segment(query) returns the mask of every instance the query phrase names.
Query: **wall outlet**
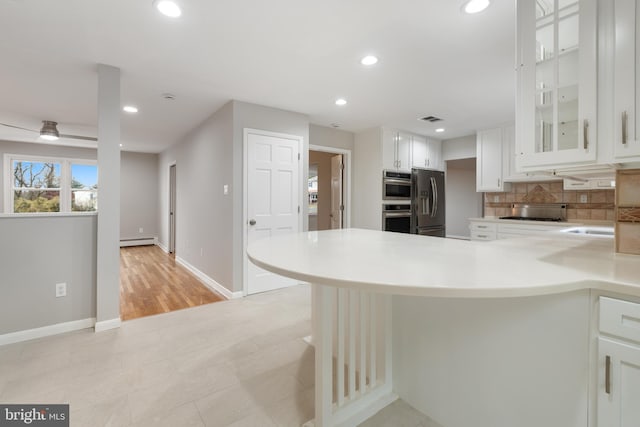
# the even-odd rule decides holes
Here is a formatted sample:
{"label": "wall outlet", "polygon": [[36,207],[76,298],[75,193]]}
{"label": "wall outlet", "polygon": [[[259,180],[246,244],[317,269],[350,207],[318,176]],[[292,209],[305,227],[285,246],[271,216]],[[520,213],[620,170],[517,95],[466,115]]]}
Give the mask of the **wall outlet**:
{"label": "wall outlet", "polygon": [[494,195],[493,200],[494,198],[493,202],[495,203],[499,203],[499,195]]}
{"label": "wall outlet", "polygon": [[144,232],[142,227],[139,228],[139,233],[143,233]]}
{"label": "wall outlet", "polygon": [[67,292],[67,284],[65,283],[58,283],[55,285],[55,289],[56,297],[65,297]]}
{"label": "wall outlet", "polygon": [[223,185],[223,193],[224,195],[228,195],[229,191],[229,185],[225,185],[227,184]]}
{"label": "wall outlet", "polygon": [[580,194],[579,199],[581,204],[582,203],[587,203],[587,194]]}

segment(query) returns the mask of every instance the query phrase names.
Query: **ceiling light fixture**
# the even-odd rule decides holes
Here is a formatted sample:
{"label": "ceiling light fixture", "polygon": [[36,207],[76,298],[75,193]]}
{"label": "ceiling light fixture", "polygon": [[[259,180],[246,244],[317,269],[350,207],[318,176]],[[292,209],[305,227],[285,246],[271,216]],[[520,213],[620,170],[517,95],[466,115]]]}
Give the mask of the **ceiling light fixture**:
{"label": "ceiling light fixture", "polygon": [[54,141],[59,139],[60,135],[57,129],[57,122],[51,121],[43,121],[43,125],[40,131],[40,137],[45,140]]}
{"label": "ceiling light fixture", "polygon": [[436,131],[434,132],[441,133],[445,131],[445,129],[443,128],[438,128],[434,130]]}
{"label": "ceiling light fixture", "polygon": [[486,9],[490,4],[490,0],[468,0],[463,4],[462,9],[465,13],[469,14],[473,14],[478,13]]}
{"label": "ceiling light fixture", "polygon": [[347,101],[345,99],[341,98],[340,98],[336,100],[335,103],[338,106],[343,106],[347,104]]}
{"label": "ceiling light fixture", "polygon": [[180,8],[176,2],[169,0],[154,0],[153,4],[158,11],[164,15],[172,18],[176,18],[181,16],[182,12]]}
{"label": "ceiling light fixture", "polygon": [[136,113],[138,112],[138,108],[134,106],[133,106],[128,105],[123,107],[123,111],[130,113]]}
{"label": "ceiling light fixture", "polygon": [[374,65],[378,62],[378,58],[376,56],[370,55],[368,55],[364,57],[360,61],[362,65],[369,66]]}

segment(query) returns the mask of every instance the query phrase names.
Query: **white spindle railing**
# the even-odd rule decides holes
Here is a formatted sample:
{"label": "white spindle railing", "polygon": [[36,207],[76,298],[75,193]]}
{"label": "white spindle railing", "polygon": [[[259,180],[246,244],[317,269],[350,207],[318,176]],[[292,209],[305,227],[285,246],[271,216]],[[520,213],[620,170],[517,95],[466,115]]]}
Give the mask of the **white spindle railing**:
{"label": "white spindle railing", "polygon": [[304,425],[320,427],[354,425],[363,421],[396,398],[392,392],[391,371],[391,296],[356,290],[349,290],[314,284],[314,328],[316,383],[315,419]]}

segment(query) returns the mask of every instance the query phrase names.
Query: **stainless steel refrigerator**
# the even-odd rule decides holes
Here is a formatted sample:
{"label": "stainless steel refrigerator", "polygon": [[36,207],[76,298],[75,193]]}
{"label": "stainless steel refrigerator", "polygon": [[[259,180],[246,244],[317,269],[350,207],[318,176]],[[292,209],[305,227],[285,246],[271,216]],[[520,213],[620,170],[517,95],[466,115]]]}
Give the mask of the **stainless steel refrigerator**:
{"label": "stainless steel refrigerator", "polygon": [[445,237],[445,187],[444,172],[440,171],[421,169],[412,169],[412,204],[411,233],[416,234],[441,237]]}

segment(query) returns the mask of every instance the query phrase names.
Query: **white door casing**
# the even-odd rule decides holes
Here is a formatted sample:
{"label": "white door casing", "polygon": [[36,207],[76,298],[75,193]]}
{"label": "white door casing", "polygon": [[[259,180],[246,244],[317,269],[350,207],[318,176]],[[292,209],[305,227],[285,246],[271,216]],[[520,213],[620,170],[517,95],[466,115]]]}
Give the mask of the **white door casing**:
{"label": "white door casing", "polygon": [[[247,245],[259,239],[276,235],[299,232],[301,228],[300,219],[300,161],[299,157],[302,137],[287,135],[258,130],[246,129],[244,135],[246,151],[246,176],[247,180],[245,233]],[[252,294],[294,285],[296,281],[265,271],[247,260],[245,247],[245,260],[246,294]]]}
{"label": "white door casing", "polygon": [[330,229],[338,229],[342,228],[343,220],[343,156],[340,154],[331,157],[331,208]]}

